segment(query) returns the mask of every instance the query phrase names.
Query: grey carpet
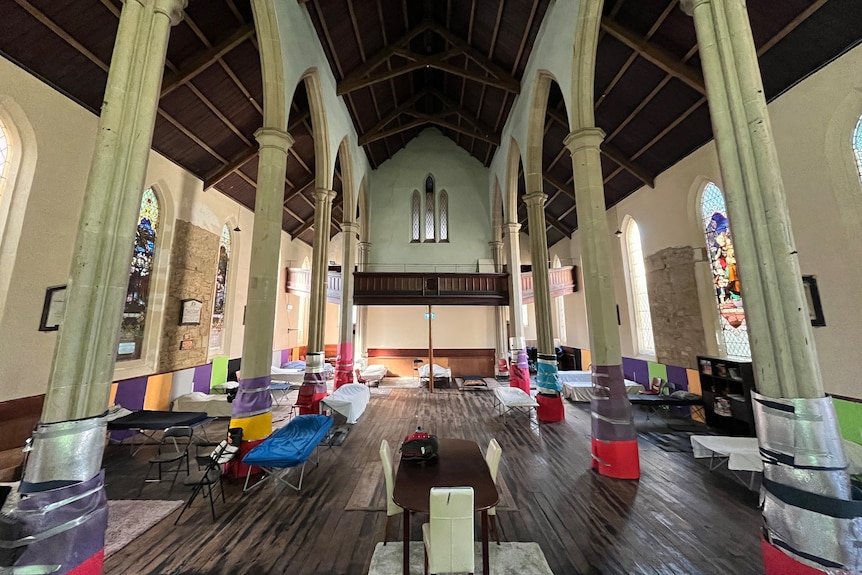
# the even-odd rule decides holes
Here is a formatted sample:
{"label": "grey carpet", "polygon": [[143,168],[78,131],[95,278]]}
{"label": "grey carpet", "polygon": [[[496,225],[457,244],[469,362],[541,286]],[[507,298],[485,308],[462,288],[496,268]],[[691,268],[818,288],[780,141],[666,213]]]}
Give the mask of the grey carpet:
{"label": "grey carpet", "polygon": [[[504,542],[497,546],[492,542],[489,546],[490,575],[553,575],[539,544],[534,542]],[[384,546],[383,543],[377,543],[367,575],[395,575],[402,572],[402,542],[391,542]],[[410,541],[410,573],[424,573],[423,546],[422,541]],[[481,543],[475,542],[475,572],[480,573],[482,564]]]}
{"label": "grey carpet", "polygon": [[105,554],[106,558],[120,550],[136,538],[158,523],[183,504],[181,500],[172,501],[168,500],[108,500],[108,523],[105,538]]}

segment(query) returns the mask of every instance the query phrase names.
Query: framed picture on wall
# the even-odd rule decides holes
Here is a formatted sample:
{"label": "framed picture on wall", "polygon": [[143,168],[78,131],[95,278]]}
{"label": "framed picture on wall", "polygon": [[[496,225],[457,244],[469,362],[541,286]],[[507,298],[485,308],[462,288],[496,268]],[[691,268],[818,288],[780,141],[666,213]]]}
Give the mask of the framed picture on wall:
{"label": "framed picture on wall", "polygon": [[39,331],[58,331],[64,315],[65,309],[66,285],[47,287],[40,324]]}
{"label": "framed picture on wall", "polygon": [[181,301],[181,309],[179,325],[199,325],[201,321],[202,303],[200,300],[192,299],[185,299]]}
{"label": "framed picture on wall", "polygon": [[810,275],[802,277],[805,296],[809,312],[809,316],[811,320],[811,325],[815,327],[826,326],[825,319],[817,285],[816,276]]}

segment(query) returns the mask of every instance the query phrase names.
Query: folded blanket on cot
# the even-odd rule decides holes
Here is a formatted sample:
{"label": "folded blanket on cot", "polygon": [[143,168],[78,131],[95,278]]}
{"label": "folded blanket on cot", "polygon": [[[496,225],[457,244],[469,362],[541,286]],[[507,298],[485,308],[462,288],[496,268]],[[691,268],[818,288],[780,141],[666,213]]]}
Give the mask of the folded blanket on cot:
{"label": "folded blanket on cot", "polygon": [[315,448],[326,435],[332,425],[332,418],[321,415],[302,415],[293,418],[286,426],[276,431],[244,456],[242,462],[247,465],[271,468],[287,468],[302,464],[310,457]]}

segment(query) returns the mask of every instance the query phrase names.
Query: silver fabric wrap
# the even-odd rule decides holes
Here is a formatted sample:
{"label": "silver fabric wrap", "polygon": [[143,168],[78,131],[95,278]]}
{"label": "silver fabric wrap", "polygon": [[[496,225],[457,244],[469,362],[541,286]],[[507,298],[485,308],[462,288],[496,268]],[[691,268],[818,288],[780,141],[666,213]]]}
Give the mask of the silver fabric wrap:
{"label": "silver fabric wrap", "polygon": [[[830,573],[862,572],[862,517],[852,513],[832,514],[819,510],[817,506],[848,509],[859,506],[859,502],[852,502],[852,491],[831,398],[801,399],[774,399],[752,392],[752,398],[760,448],[764,466],[764,483],[760,497],[766,535],[769,541],[799,562]],[[792,490],[790,495],[777,493],[783,485]],[[819,496],[806,502],[806,494]]]}
{"label": "silver fabric wrap", "polygon": [[28,461],[25,480],[29,483],[37,483],[61,480],[86,481],[97,475],[101,467],[106,431],[106,420],[102,417],[47,424],[39,424],[33,435],[32,445]]}
{"label": "silver fabric wrap", "polygon": [[310,352],[306,354],[306,373],[319,373],[323,372],[324,358],[324,352]]}
{"label": "silver fabric wrap", "polygon": [[[754,413],[761,453],[764,461],[764,476],[774,482],[793,486],[809,492],[847,500],[852,498],[846,460],[831,398],[827,397],[812,399],[772,399],[752,391]],[[772,454],[783,456],[776,459]]]}

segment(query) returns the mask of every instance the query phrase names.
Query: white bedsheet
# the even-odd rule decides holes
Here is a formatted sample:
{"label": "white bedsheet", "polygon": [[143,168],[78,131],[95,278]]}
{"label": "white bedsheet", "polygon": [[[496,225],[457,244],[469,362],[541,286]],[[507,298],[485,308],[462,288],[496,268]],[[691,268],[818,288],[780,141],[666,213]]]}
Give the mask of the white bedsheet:
{"label": "white bedsheet", "polygon": [[290,383],[302,383],[305,375],[305,370],[300,368],[282,368],[275,366],[271,366],[271,379],[275,381],[280,381]]}
{"label": "white bedsheet", "polygon": [[[562,390],[563,397],[576,402],[590,402],[592,393],[592,384],[591,379],[584,381],[563,381]],[[626,379],[625,382],[627,395],[634,395],[644,392],[644,387],[636,382]],[[589,375],[591,372],[585,372]]]}
{"label": "white bedsheet", "polygon": [[690,437],[694,458],[706,458],[716,455],[728,458],[728,469],[733,470],[762,472],[762,463],[757,438],[745,437],[711,436],[693,435]]}
{"label": "white bedsheet", "polygon": [[387,367],[384,365],[374,364],[363,367],[359,375],[369,383],[380,382],[388,371]]}
{"label": "white bedsheet", "polygon": [[[438,364],[434,364],[434,377],[437,378],[446,377],[451,378],[451,369],[447,368],[444,368]],[[427,378],[429,375],[429,364],[424,364],[418,368],[418,371],[420,378]]]}
{"label": "white bedsheet", "polygon": [[354,424],[364,412],[370,398],[370,391],[367,386],[360,384],[347,384],[321,400],[321,405],[329,408],[345,416],[348,424]]}
{"label": "white bedsheet", "polygon": [[213,395],[202,392],[191,392],[191,393],[180,396],[173,401],[172,411],[199,412],[206,412],[209,417],[231,417],[232,413],[232,404],[227,401],[227,395]]}

